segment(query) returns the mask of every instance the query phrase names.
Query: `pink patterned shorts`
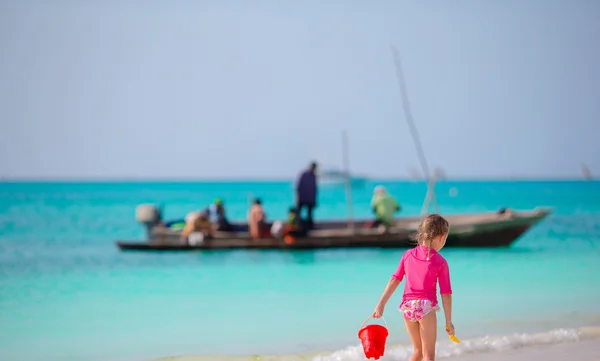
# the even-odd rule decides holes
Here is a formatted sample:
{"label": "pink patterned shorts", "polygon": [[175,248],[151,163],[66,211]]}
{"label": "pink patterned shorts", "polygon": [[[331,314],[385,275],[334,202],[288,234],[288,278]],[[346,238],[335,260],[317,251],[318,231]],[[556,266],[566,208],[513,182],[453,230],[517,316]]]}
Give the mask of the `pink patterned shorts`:
{"label": "pink patterned shorts", "polygon": [[416,322],[429,313],[433,310],[437,312],[440,310],[439,306],[433,306],[433,302],[429,300],[410,300],[404,302],[399,306],[399,310],[404,314],[405,319],[412,322]]}

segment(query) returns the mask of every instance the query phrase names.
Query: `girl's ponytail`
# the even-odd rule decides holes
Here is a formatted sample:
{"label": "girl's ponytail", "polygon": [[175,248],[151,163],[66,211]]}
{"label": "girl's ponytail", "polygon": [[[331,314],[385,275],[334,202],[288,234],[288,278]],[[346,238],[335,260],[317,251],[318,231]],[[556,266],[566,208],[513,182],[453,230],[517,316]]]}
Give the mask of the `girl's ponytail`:
{"label": "girl's ponytail", "polygon": [[[428,247],[427,257],[427,261],[431,260],[430,259],[430,251],[432,244],[433,239],[437,237],[448,233],[449,225],[446,219],[437,214],[431,214],[424,218],[418,228],[417,233],[417,238],[418,244],[422,244]],[[429,243],[427,246],[427,240]]]}
{"label": "girl's ponytail", "polygon": [[426,260],[429,261],[430,261],[430,251],[432,244],[432,239],[431,241],[430,239],[427,253],[427,257]]}

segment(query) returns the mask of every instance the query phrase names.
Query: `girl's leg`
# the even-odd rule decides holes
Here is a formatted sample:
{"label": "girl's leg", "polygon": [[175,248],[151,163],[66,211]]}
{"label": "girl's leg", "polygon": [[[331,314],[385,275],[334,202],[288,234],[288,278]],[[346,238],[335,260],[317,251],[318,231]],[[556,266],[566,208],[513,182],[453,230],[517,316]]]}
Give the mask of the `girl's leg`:
{"label": "girl's leg", "polygon": [[418,322],[413,322],[409,321],[405,318],[404,320],[408,334],[412,342],[414,349],[413,354],[408,361],[421,361],[423,358],[422,350],[423,348],[421,341],[420,327]]}
{"label": "girl's leg", "polygon": [[435,311],[431,311],[426,315],[418,321],[420,328],[420,335],[422,347],[423,357],[424,361],[435,361],[435,350],[437,335],[437,319]]}

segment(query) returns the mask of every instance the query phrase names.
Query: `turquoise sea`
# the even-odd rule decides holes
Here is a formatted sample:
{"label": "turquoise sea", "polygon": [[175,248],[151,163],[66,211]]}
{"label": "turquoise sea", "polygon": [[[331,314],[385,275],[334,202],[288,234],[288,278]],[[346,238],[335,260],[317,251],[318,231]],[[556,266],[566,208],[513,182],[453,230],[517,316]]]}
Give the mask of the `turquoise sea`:
{"label": "turquoise sea", "polygon": [[[314,352],[323,352],[319,360],[363,360],[356,332],[365,318],[370,314],[404,250],[231,251],[160,253],[119,252],[114,240],[143,238],[143,230],[134,220],[135,206],[147,202],[164,204],[166,218],[177,218],[209,204],[217,195],[225,201],[231,219],[244,219],[251,194],[261,197],[270,218],[283,218],[293,198],[291,182],[272,182],[0,182],[0,360],[15,361],[144,361],[179,355],[222,355],[223,360],[238,355],[288,354],[279,358],[311,359]],[[454,294],[454,323],[462,345],[448,345],[440,324],[441,351],[458,353],[460,347],[476,350],[535,342],[553,342],[577,337],[577,328],[600,324],[600,240],[600,182],[550,181],[495,182],[487,181],[442,182],[436,187],[442,213],[478,212],[506,207],[525,210],[541,206],[552,207],[555,212],[507,249],[442,249],[450,265]],[[405,360],[407,339],[401,314],[395,309],[401,298],[401,290],[394,295],[384,314],[390,330],[390,349],[388,359]],[[402,216],[419,213],[426,189],[425,183],[381,181],[404,207]],[[321,188],[317,219],[346,217],[344,188]],[[370,217],[369,202],[375,182],[353,190],[354,214],[359,217]]]}

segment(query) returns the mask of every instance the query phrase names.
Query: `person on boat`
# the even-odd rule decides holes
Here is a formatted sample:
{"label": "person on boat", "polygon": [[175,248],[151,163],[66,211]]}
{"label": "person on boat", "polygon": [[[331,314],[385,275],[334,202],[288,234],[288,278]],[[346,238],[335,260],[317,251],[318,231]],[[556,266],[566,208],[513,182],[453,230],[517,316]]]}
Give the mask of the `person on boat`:
{"label": "person on boat", "polygon": [[248,227],[250,235],[252,239],[259,239],[265,236],[266,230],[266,216],[262,204],[261,200],[257,198],[254,201],[248,213]]}
{"label": "person on boat", "polygon": [[207,211],[209,220],[215,227],[219,231],[227,232],[233,230],[232,226],[227,219],[226,214],[225,208],[223,202],[220,198],[215,198],[214,203],[209,206]]}
{"label": "person on boat", "polygon": [[380,185],[374,188],[374,194],[372,199],[371,204],[372,209],[375,214],[375,220],[372,224],[372,227],[377,227],[381,225],[388,227],[392,225],[394,214],[399,211],[401,208],[394,198],[391,196],[383,186]]}
{"label": "person on boat", "polygon": [[285,224],[291,226],[297,226],[301,223],[297,213],[297,209],[294,207],[290,207],[288,211],[288,216]]}
{"label": "person on boat", "polygon": [[296,183],[296,208],[297,216],[301,217],[302,210],[305,206],[307,209],[307,225],[310,229],[314,227],[312,213],[317,204],[317,181],[316,177],[317,163],[313,161],[308,168],[300,174]]}
{"label": "person on boat", "polygon": [[191,212],[186,216],[185,221],[186,222],[181,235],[182,239],[187,239],[190,234],[194,232],[198,232],[202,233],[205,239],[207,238],[209,239],[213,237],[213,226],[209,221],[207,216],[205,212]]}
{"label": "person on boat", "polygon": [[163,219],[163,217],[162,206],[157,208],[157,221],[155,225],[155,227],[163,228],[167,228],[166,225],[166,224]]}
{"label": "person on boat", "polygon": [[289,210],[288,217],[285,223],[281,232],[281,235],[287,243],[293,243],[296,237],[303,237],[307,235],[307,230],[295,207],[291,207]]}

